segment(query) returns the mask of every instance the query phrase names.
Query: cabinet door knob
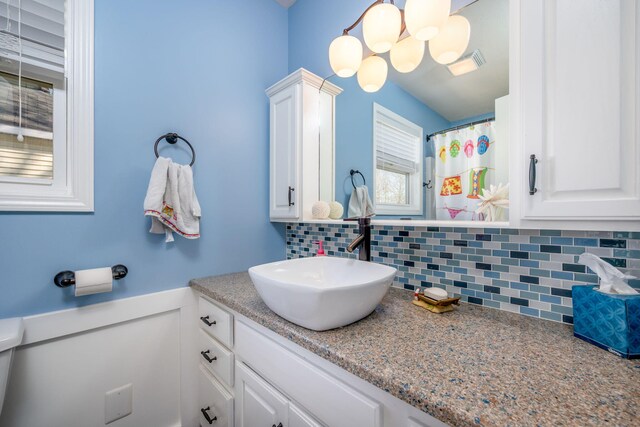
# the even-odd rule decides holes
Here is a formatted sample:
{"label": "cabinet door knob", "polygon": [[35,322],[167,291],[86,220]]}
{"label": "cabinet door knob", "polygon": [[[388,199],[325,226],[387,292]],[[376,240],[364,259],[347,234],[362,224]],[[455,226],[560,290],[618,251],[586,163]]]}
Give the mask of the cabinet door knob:
{"label": "cabinet door knob", "polygon": [[283,425],[284,424],[280,423],[276,426],[276,424],[273,424],[272,427],[283,427]]}
{"label": "cabinet door knob", "polygon": [[210,350],[205,350],[207,351],[201,351],[201,354],[204,359],[209,363],[213,363],[212,362],[217,360],[217,356],[209,357]]}
{"label": "cabinet door knob", "polygon": [[207,326],[211,326],[216,324],[216,321],[209,321],[209,315],[201,317],[200,316],[200,320],[206,324]]}
{"label": "cabinet door knob", "polygon": [[536,165],[538,161],[536,158],[535,154],[530,155],[529,176],[529,195],[533,195],[537,192],[537,188],[535,187],[536,181]]}
{"label": "cabinet door knob", "polygon": [[288,189],[288,205],[290,206],[294,206],[295,204],[292,200],[292,194],[295,190],[293,187],[289,186]]}
{"label": "cabinet door knob", "polygon": [[209,405],[207,408],[202,408],[201,411],[205,419],[208,423],[209,424],[213,424],[213,422],[217,420],[217,416],[214,415],[212,418],[208,413],[208,412],[210,409]]}

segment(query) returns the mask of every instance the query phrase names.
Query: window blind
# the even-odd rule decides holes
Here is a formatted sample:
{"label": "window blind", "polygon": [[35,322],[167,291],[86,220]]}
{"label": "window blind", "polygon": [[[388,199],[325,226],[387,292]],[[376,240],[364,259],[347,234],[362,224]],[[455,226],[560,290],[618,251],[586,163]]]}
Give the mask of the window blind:
{"label": "window blind", "polygon": [[0,176],[7,176],[19,178],[28,178],[53,179],[53,163],[52,140],[36,138],[25,136],[23,142],[18,142],[14,135],[0,133]]}
{"label": "window blind", "polygon": [[[53,179],[53,92],[54,82],[59,85],[64,78],[65,18],[65,0],[0,0],[0,177],[39,179]],[[22,64],[22,91],[18,91],[18,79],[20,60]],[[23,134],[23,141],[17,141],[17,134]],[[22,105],[21,116],[19,110],[20,101]]]}
{"label": "window blind", "polygon": [[[65,4],[64,0],[22,0],[21,7],[21,22],[22,56],[23,63],[42,67],[59,72],[64,72],[64,14]],[[0,56],[15,61],[19,60],[18,37],[18,20],[19,12],[17,0],[6,0],[0,3]]]}
{"label": "window blind", "polygon": [[380,120],[376,121],[376,130],[375,134],[376,142],[376,164],[377,168],[405,173],[414,173],[418,171],[419,165],[419,150],[420,138]]}

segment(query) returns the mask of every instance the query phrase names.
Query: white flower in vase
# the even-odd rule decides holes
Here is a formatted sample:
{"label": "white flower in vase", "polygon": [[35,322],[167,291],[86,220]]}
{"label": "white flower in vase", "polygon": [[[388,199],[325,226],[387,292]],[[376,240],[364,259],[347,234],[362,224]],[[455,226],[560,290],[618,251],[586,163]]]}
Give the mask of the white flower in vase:
{"label": "white flower in vase", "polygon": [[503,185],[501,182],[498,186],[490,185],[489,189],[483,189],[483,194],[477,196],[483,201],[477,206],[476,213],[484,215],[486,221],[498,221],[502,216],[503,210],[509,208],[509,184]]}

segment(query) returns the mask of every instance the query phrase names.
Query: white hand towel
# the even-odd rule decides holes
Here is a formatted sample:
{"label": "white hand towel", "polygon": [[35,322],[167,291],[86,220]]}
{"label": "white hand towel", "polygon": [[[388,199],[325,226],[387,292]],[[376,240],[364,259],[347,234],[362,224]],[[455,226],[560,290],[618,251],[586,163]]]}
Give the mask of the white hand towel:
{"label": "white hand towel", "polygon": [[370,216],[374,214],[373,206],[368,192],[368,188],[363,185],[355,188],[352,192],[349,203],[348,210],[348,218],[362,217]]}
{"label": "white hand towel", "polygon": [[166,235],[166,242],[173,242],[173,231],[188,239],[196,239],[200,237],[199,230],[199,220],[201,216],[201,209],[194,189],[192,168],[188,165],[181,165],[173,163],[171,159],[159,157],[156,162],[152,171],[148,189],[144,204],[145,216],[152,216],[151,233]]}

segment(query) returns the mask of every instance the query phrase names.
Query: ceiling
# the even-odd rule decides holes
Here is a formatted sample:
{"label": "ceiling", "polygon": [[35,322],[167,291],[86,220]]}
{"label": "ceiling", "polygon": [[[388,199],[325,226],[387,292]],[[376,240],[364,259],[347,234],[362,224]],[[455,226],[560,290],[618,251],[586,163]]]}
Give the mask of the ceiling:
{"label": "ceiling", "polygon": [[478,70],[462,76],[454,77],[445,66],[437,63],[432,59],[426,46],[424,59],[417,69],[410,73],[402,74],[389,67],[389,79],[397,84],[451,122],[495,111],[494,100],[508,94],[508,0],[481,0],[461,10],[460,14],[469,19],[471,26],[470,41],[466,53],[479,49],[487,62]]}
{"label": "ceiling", "polygon": [[288,8],[295,3],[296,0],[274,0],[282,6],[286,8]]}

